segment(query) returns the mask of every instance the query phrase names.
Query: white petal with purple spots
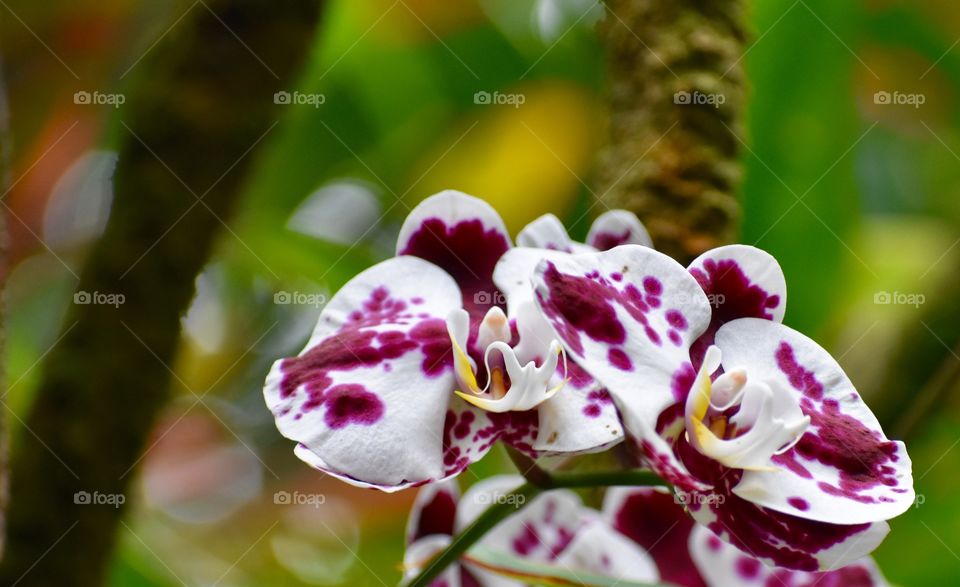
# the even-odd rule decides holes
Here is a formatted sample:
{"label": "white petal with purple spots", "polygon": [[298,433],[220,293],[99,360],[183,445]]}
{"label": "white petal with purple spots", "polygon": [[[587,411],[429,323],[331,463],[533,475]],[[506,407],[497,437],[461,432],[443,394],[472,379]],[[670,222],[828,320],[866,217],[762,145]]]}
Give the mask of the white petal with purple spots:
{"label": "white petal with purple spots", "polygon": [[[460,292],[453,280],[435,265],[413,257],[398,257],[383,262],[359,274],[344,286],[324,308],[310,341],[298,357],[278,360],[269,373],[263,393],[281,434],[304,445],[296,451],[310,463],[361,486],[373,485],[392,490],[444,477],[442,438],[447,408],[453,389],[449,339],[444,318],[460,305]],[[416,281],[403,278],[411,273],[419,276]]]}
{"label": "white petal with purple spots", "polygon": [[722,352],[725,370],[743,368],[747,377],[789,391],[811,423],[795,447],[782,454],[773,456],[770,464],[776,471],[748,471],[734,490],[737,495],[768,508],[810,519],[842,524],[854,524],[884,520],[901,514],[913,504],[914,493],[910,459],[902,442],[888,440],[876,419],[836,361],[815,342],[788,327],[765,320],[747,318],[728,323],[718,331],[717,342]]}
{"label": "white petal with purple spots", "polygon": [[686,270],[669,257],[647,247],[627,245],[601,253],[544,261],[536,269],[534,283],[539,306],[568,351],[581,366],[607,388],[617,402],[627,431],[640,446],[654,468],[672,483],[698,487],[656,430],[658,417],[666,408],[684,398],[696,374],[689,360],[690,345],[706,329],[710,319],[710,308],[702,289]]}
{"label": "white petal with purple spots", "polygon": [[829,571],[816,573],[790,570],[771,566],[722,541],[703,526],[694,526],[689,537],[689,547],[694,562],[708,587],[727,587],[740,584],[745,587],[884,587],[888,584],[871,558],[865,558],[844,567]]}

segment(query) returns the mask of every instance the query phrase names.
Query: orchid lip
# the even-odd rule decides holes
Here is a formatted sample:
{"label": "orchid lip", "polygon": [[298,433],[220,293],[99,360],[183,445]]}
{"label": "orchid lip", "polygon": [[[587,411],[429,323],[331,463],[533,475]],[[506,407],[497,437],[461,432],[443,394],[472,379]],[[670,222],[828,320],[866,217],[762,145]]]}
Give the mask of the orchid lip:
{"label": "orchid lip", "polygon": [[488,375],[486,384],[481,388],[477,379],[477,365],[464,350],[469,330],[469,316],[465,310],[454,311],[447,317],[447,326],[453,349],[457,383],[460,388],[454,392],[472,405],[491,412],[524,411],[532,409],[549,399],[564,387],[566,380],[553,384],[561,356],[566,366],[566,353],[558,340],[551,340],[541,365],[532,359],[521,365],[514,347],[510,346],[510,329],[506,317],[500,308],[494,307],[489,310],[480,325],[477,338],[477,345],[484,349],[483,366]]}
{"label": "orchid lip", "polygon": [[[810,417],[803,414],[798,404],[788,392],[771,383],[751,380],[746,370],[738,369],[723,373],[713,382],[710,375],[720,367],[721,356],[719,347],[711,346],[707,351],[704,362],[688,396],[685,417],[688,440],[699,452],[731,468],[761,471],[776,471],[770,458],[791,449],[804,434],[810,422]],[[734,414],[726,414],[732,408],[738,408]]]}

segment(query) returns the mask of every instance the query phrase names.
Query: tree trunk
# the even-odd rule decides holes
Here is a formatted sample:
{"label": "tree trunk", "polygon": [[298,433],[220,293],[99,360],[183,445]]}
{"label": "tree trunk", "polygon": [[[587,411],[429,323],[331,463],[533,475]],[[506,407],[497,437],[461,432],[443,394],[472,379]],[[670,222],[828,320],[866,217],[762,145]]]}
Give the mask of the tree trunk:
{"label": "tree trunk", "polygon": [[[6,78],[2,58],[0,58],[0,181],[1,199],[5,198],[11,184],[12,139],[9,130],[9,111],[6,90]],[[0,208],[0,357],[4,358],[0,363],[0,380],[6,381],[6,284],[9,273],[7,265],[8,237],[6,218],[6,207]],[[6,539],[6,512],[9,494],[8,461],[9,439],[8,435],[6,411],[0,407],[0,559],[2,561]]]}
{"label": "tree trunk", "polygon": [[732,241],[741,215],[736,195],[742,176],[738,156],[744,98],[744,74],[741,63],[746,35],[744,4],[741,0],[710,2],[687,0],[606,0],[607,14],[600,26],[600,36],[605,48],[609,88],[609,142],[599,155],[598,184],[601,201],[609,207],[633,210],[645,223],[658,249],[685,263],[706,249]]}
{"label": "tree trunk", "polygon": [[[118,114],[122,143],[115,179],[115,198],[107,228],[92,252],[80,280],[77,300],[65,322],[74,325],[44,361],[42,380],[13,455],[8,549],[0,570],[1,585],[93,587],[103,582],[123,508],[95,504],[96,496],[126,495],[131,475],[126,474],[141,455],[157,413],[171,394],[170,368],[179,338],[180,318],[193,296],[195,277],[206,262],[216,238],[235,203],[251,161],[248,151],[256,146],[282,114],[273,97],[275,91],[291,88],[312,43],[320,2],[307,0],[208,0],[193,7],[132,70],[133,84]],[[94,303],[93,294],[125,296],[118,306]]]}

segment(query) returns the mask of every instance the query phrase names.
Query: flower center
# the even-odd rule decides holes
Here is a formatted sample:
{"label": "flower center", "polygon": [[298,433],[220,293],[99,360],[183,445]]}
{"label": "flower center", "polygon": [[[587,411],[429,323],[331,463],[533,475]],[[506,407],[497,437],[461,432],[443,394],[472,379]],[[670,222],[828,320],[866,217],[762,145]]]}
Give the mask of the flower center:
{"label": "flower center", "polygon": [[745,369],[734,369],[721,374],[714,380],[711,376],[721,366],[721,353],[719,347],[711,346],[706,353],[703,364],[687,397],[685,408],[685,423],[688,441],[702,454],[713,459],[730,468],[753,470],[777,470],[770,457],[788,451],[801,438],[810,422],[810,417],[804,415],[794,394],[777,383],[751,379]]}
{"label": "flower center", "polygon": [[[447,327],[453,347],[455,370],[458,388],[455,393],[473,405],[492,412],[523,411],[530,410],[551,397],[563,387],[564,380],[557,381],[557,366],[563,351],[559,341],[551,340],[548,345],[538,340],[532,345],[522,324],[518,324],[521,335],[520,343],[511,347],[512,333],[508,319],[500,308],[494,306],[487,313],[479,326],[475,346],[480,364],[465,352],[470,331],[469,316],[465,310],[453,311],[447,319]],[[480,386],[477,374],[486,375],[485,385]]]}

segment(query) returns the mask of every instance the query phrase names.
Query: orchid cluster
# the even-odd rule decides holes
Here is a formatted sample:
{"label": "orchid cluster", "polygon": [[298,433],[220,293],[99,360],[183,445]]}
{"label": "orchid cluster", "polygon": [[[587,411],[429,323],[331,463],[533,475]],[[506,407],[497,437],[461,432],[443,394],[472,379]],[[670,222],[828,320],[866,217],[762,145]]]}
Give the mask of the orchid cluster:
{"label": "orchid cluster", "polygon": [[[883,580],[868,557],[890,530],[885,521],[906,511],[914,501],[911,463],[902,442],[889,440],[841,367],[814,341],[782,324],[786,300],[785,278],[774,257],[754,247],[735,245],[709,250],[685,268],[653,248],[643,224],[629,211],[609,211],[594,221],[585,243],[573,242],[556,216],[545,215],[521,230],[514,247],[501,217],[482,200],[451,190],[426,199],[411,212],[401,228],[395,256],[355,276],[328,302],[303,352],[274,363],[263,392],[281,433],[296,442],[295,454],[311,466],[353,485],[391,491],[423,485],[410,521],[406,567],[411,577],[493,502],[488,497],[519,485],[517,478],[496,478],[475,484],[459,502],[454,478],[501,441],[525,459],[601,452],[616,446],[632,467],[653,471],[664,487],[609,488],[601,512],[587,508],[568,490],[541,493],[485,535],[475,547],[512,557],[642,584],[663,580],[682,585],[766,584],[778,578],[783,585],[878,584]],[[436,585],[523,584],[470,551],[435,580]]]}

